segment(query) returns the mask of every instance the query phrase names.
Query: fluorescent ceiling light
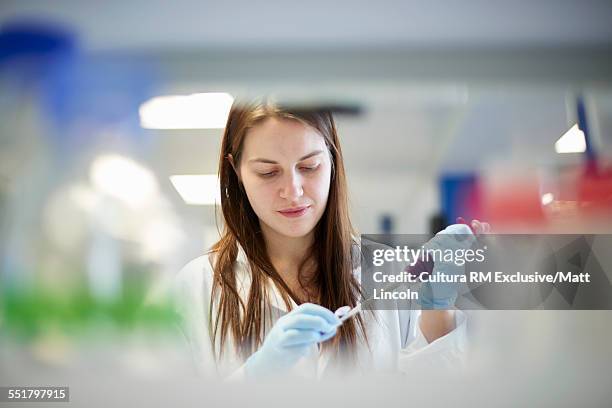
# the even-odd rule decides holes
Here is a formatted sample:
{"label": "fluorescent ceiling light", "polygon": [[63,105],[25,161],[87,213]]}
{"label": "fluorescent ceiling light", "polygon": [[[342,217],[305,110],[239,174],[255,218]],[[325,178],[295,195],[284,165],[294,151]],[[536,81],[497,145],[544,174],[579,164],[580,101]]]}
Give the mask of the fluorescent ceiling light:
{"label": "fluorescent ceiling light", "polygon": [[541,199],[542,205],[547,205],[553,202],[554,199],[554,195],[551,193],[546,193],[542,195]]}
{"label": "fluorescent ceiling light", "polygon": [[174,175],[170,177],[170,180],[177,191],[186,203],[192,205],[215,205],[216,203],[220,203],[220,186],[218,178],[216,174],[210,175]]}
{"label": "fluorescent ceiling light", "polygon": [[157,191],[157,182],[153,173],[149,169],[129,158],[114,154],[110,154],[100,156],[93,161],[90,170],[90,179],[92,184],[97,191],[118,199],[133,207],[143,206],[154,196]]}
{"label": "fluorescent ceiling light", "polygon": [[571,128],[562,136],[555,142],[555,151],[558,153],[580,153],[585,152],[586,148],[586,142],[584,132],[579,129],[577,124]]}
{"label": "fluorescent ceiling light", "polygon": [[189,95],[172,95],[155,97],[142,104],[139,110],[141,127],[151,129],[202,129],[225,128],[227,118],[234,99],[228,93],[198,93]]}

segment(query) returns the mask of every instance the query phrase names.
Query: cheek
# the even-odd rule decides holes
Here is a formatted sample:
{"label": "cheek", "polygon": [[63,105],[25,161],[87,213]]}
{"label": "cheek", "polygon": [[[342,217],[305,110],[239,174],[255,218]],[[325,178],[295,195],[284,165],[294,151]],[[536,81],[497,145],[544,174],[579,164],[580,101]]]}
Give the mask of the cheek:
{"label": "cheek", "polygon": [[309,186],[309,190],[311,197],[317,201],[319,205],[325,205],[329,194],[330,183],[330,179],[331,175],[329,170],[325,170],[327,171],[322,172],[316,177],[310,180]]}
{"label": "cheek", "polygon": [[247,196],[252,207],[256,210],[263,207],[267,206],[272,197],[271,190],[270,186],[265,184],[259,183],[255,180],[244,179],[244,186]]}

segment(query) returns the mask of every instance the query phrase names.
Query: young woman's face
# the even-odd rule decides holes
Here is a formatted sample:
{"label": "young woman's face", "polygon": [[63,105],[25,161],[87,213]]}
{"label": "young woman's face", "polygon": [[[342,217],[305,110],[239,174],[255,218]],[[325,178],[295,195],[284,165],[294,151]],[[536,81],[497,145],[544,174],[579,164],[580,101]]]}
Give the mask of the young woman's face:
{"label": "young woman's face", "polygon": [[331,173],[330,155],[322,135],[314,129],[295,120],[274,118],[269,118],[248,131],[244,141],[242,157],[240,161],[239,172],[251,206],[259,218],[263,228],[269,228],[275,232],[288,237],[302,237],[312,231],[320,219],[326,207],[329,192]]}

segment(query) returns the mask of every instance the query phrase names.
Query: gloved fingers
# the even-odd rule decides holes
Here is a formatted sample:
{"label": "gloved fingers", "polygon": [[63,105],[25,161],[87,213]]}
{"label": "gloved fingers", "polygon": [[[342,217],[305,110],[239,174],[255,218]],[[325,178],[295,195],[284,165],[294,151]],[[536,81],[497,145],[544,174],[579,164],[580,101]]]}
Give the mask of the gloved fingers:
{"label": "gloved fingers", "polygon": [[285,331],[293,329],[301,329],[312,330],[326,333],[334,329],[336,326],[329,324],[323,317],[301,313],[291,313],[281,318],[281,326]]}
{"label": "gloved fingers", "polygon": [[312,344],[299,344],[301,345],[296,345],[283,347],[283,350],[288,352],[295,356],[305,356],[312,352]]}
{"label": "gloved fingers", "polygon": [[335,326],[341,323],[338,317],[330,310],[322,306],[316,304],[310,303],[303,303],[296,308],[290,313],[301,313],[318,316],[324,319],[331,325]]}
{"label": "gloved fingers", "polygon": [[323,342],[328,340],[335,336],[337,333],[337,328],[334,328],[334,330],[327,333],[322,334],[319,342]]}
{"label": "gloved fingers", "polygon": [[[471,228],[473,227],[462,217],[457,217],[456,219],[456,223],[459,224],[463,224],[467,225]],[[472,232],[474,232],[473,229]]]}
{"label": "gloved fingers", "polygon": [[302,345],[308,345],[320,342],[323,336],[319,331],[313,330],[309,330],[291,329],[284,332],[282,336],[281,343],[282,347],[288,347]]}
{"label": "gloved fingers", "polygon": [[454,224],[437,233],[425,246],[428,250],[430,248],[439,249],[467,249],[474,243],[476,239],[470,227],[464,224]]}
{"label": "gloved fingers", "polygon": [[[439,234],[450,235],[448,234],[460,236],[462,235],[469,236],[475,235],[473,234],[471,227],[465,224],[452,224],[443,230],[439,232]],[[472,224],[472,227],[474,227],[474,224]],[[480,224],[477,220],[478,224],[479,225]]]}

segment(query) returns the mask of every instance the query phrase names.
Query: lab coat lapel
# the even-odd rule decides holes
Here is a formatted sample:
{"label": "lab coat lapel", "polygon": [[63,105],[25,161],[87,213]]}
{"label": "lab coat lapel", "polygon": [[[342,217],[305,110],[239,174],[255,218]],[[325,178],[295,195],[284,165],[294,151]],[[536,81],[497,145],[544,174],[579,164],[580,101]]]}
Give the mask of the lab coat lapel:
{"label": "lab coat lapel", "polygon": [[[241,298],[246,302],[248,299],[249,289],[250,291],[251,278],[250,267],[247,256],[241,245],[238,244],[238,252],[236,260],[237,262],[237,277],[240,282],[239,289]],[[269,301],[271,306],[280,310],[283,314],[288,312],[286,305],[278,288],[270,278],[267,278]],[[293,299],[289,296],[290,303],[292,308],[296,308],[298,306]]]}

